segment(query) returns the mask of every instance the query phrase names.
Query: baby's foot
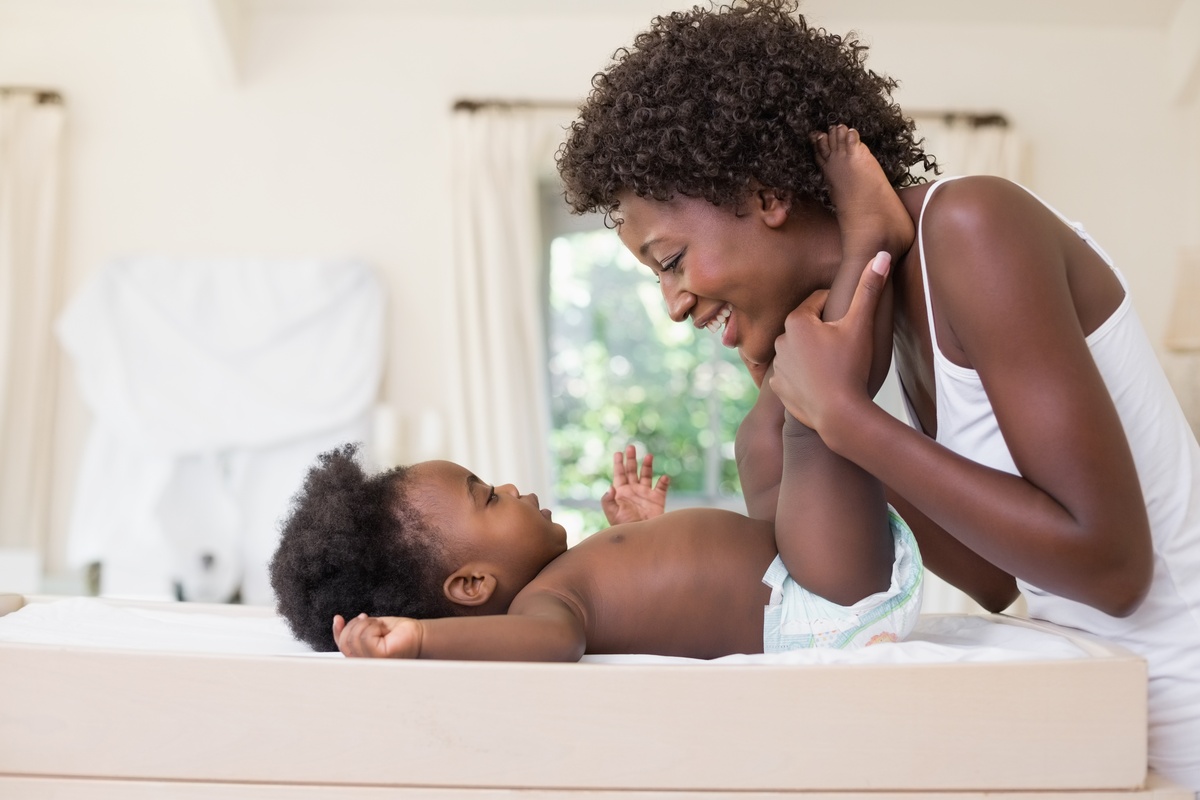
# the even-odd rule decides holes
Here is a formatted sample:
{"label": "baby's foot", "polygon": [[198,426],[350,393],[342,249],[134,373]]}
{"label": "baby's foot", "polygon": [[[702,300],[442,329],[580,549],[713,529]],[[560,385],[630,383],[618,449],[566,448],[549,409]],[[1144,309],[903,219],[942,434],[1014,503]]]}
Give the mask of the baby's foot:
{"label": "baby's foot", "polygon": [[912,244],[915,234],[913,222],[875,157],[861,140],[857,131],[844,125],[835,125],[826,133],[814,134],[812,138],[817,161],[827,181],[841,231],[844,256],[866,254],[862,264],[880,250],[885,250],[898,260]]}

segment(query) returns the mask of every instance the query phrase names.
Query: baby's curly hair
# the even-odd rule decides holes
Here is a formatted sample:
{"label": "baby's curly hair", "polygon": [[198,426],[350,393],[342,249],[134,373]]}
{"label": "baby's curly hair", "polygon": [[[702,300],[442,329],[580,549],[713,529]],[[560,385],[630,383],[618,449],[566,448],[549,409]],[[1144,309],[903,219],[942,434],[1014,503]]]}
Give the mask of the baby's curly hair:
{"label": "baby's curly hair", "polygon": [[280,540],[270,565],[270,580],[277,599],[276,610],[287,622],[296,637],[319,651],[337,650],[331,631],[335,613],[349,619],[363,612],[373,616],[442,617],[459,613],[441,594],[443,552],[437,544],[436,531],[407,498],[411,470],[400,466],[368,477],[357,460],[358,445],[348,444],[320,455],[308,474],[282,526]]}
{"label": "baby's curly hair", "polygon": [[733,4],[654,17],[650,29],[637,35],[631,48],[616,51],[613,64],[593,77],[592,88],[556,157],[566,200],[575,213],[603,212],[611,218],[619,192],[629,190],[641,197],[667,201],[676,194],[705,199],[716,205],[733,205],[747,198],[753,182],[829,204],[828,191],[808,136],[839,123],[856,128],[896,189],[925,180],[909,173],[914,164],[936,173],[937,165],[914,136],[914,124],[891,98],[898,82],[865,68],[866,49],[852,33],[844,37],[808,25],[794,0],[734,0]]}

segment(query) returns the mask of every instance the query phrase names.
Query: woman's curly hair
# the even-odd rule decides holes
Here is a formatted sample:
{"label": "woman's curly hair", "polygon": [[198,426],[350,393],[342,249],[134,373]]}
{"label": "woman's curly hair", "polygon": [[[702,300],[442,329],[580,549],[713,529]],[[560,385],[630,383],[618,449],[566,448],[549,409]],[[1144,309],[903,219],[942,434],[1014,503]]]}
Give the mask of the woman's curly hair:
{"label": "woman's curly hair", "polygon": [[717,205],[737,204],[748,195],[752,182],[829,203],[828,194],[809,136],[839,123],[856,128],[895,188],[923,181],[909,172],[915,164],[936,172],[936,164],[914,137],[914,124],[890,97],[897,81],[864,68],[867,49],[852,34],[842,37],[808,25],[793,0],[735,0],[731,5],[673,13],[653,18],[650,29],[638,35],[631,48],[618,50],[610,67],[594,76],[591,90],[556,157],[567,202],[576,213],[613,212],[618,206],[617,193],[628,190],[642,197],[663,201],[677,194],[705,199]]}
{"label": "woman's curly hair", "polygon": [[321,651],[337,650],[331,628],[335,613],[349,619],[363,612],[373,616],[442,617],[458,613],[442,595],[442,552],[436,543],[436,532],[407,498],[410,470],[401,466],[368,477],[356,459],[357,445],[349,444],[320,455],[295,496],[270,565],[270,581],[276,596],[276,608],[298,639]]}

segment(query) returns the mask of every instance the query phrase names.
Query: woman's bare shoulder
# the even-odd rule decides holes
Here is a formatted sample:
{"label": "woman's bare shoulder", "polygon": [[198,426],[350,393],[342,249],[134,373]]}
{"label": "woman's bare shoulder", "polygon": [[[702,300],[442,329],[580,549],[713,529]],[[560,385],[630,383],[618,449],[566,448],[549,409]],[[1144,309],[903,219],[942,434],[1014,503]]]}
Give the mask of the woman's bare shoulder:
{"label": "woman's bare shoulder", "polygon": [[1023,187],[1006,179],[993,176],[968,176],[944,184],[927,202],[921,227],[927,271],[934,286],[941,284],[947,288],[956,283],[966,289],[980,280],[994,287],[998,283],[1037,281],[1060,271],[1069,231],[1054,211]]}
{"label": "woman's bare shoulder", "polygon": [[936,185],[936,192],[928,199],[923,216],[923,227],[926,238],[953,235],[988,236],[1014,225],[1027,224],[1032,221],[1057,221],[1056,214],[1021,185],[1002,177],[986,175],[969,175]]}

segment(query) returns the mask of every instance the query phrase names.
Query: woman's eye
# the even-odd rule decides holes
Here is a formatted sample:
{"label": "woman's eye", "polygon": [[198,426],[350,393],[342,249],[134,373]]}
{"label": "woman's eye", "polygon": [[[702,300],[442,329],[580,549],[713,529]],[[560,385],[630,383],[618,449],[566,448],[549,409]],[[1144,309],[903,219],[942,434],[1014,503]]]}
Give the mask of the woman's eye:
{"label": "woman's eye", "polygon": [[682,250],[681,252],[660,265],[658,269],[655,273],[656,283],[661,284],[661,274],[673,271],[677,269],[683,256]]}
{"label": "woman's eye", "polygon": [[495,490],[493,485],[490,489],[490,492],[486,502],[489,504],[494,501],[497,497]]}

